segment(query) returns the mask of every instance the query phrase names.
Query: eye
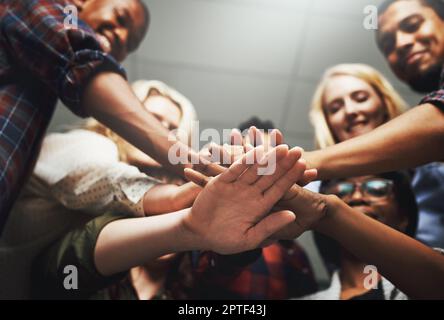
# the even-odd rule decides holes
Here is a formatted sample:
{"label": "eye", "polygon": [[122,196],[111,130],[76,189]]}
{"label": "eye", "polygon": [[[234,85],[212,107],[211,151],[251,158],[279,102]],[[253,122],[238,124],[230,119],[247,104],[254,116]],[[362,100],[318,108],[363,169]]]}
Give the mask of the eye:
{"label": "eye", "polygon": [[339,197],[342,198],[343,198],[353,193],[354,189],[354,185],[350,183],[341,183],[337,185],[335,194]]}
{"label": "eye", "polygon": [[415,15],[415,16],[410,17],[402,22],[400,28],[403,31],[408,33],[412,33],[416,32],[419,29],[422,24],[424,20],[422,16]]}
{"label": "eye", "polygon": [[388,182],[380,180],[373,180],[371,181],[367,181],[365,185],[366,188],[368,193],[374,196],[379,197],[383,197],[388,195],[390,191],[390,185]]}
{"label": "eye", "polygon": [[126,27],[127,23],[127,16],[124,10],[116,10],[114,11],[116,19],[119,25],[123,27]]}
{"label": "eye", "polygon": [[352,94],[352,98],[356,101],[360,103],[362,103],[368,100],[369,96],[369,94],[367,92],[363,91],[359,91]]}
{"label": "eye", "polygon": [[339,111],[342,107],[343,105],[343,101],[338,99],[339,100],[335,100],[328,105],[327,110],[329,114],[334,114]]}

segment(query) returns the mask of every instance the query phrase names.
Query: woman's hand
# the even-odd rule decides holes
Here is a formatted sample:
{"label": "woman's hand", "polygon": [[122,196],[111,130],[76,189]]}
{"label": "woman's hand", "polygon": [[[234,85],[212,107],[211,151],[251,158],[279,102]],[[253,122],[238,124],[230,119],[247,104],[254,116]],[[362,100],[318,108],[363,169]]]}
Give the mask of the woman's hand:
{"label": "woman's hand", "polygon": [[[265,148],[260,147],[250,151],[223,173],[215,178],[208,177],[193,170],[187,169],[185,173],[186,177],[200,185],[207,185],[196,200],[190,213],[184,220],[185,227],[201,239],[206,250],[211,250],[221,254],[233,254],[257,248],[264,240],[294,221],[295,217],[293,213],[287,210],[269,213],[275,204],[292,185],[294,181],[298,179],[304,174],[305,168],[304,163],[299,161],[301,154],[299,147],[288,152],[288,146],[281,145],[273,149],[260,161]],[[270,161],[275,161],[276,167],[272,174],[262,176],[257,173],[261,167],[269,165]],[[254,164],[247,164],[246,158],[254,156]]]}

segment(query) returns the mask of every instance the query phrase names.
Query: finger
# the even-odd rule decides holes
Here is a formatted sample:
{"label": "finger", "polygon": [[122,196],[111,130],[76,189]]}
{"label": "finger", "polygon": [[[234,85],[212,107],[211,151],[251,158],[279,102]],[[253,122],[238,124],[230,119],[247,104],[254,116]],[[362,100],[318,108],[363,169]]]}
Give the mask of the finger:
{"label": "finger", "polygon": [[281,198],[282,198],[287,191],[289,189],[293,186],[296,181],[300,179],[306,169],[306,165],[305,160],[301,159],[277,181],[267,190],[265,191],[264,196],[265,200],[273,204],[277,202]]}
{"label": "finger", "polygon": [[249,143],[245,142],[244,145],[244,152],[246,153],[252,150],[253,149],[254,149],[253,145]]}
{"label": "finger", "polygon": [[298,180],[297,184],[301,186],[305,186],[310,183],[316,180],[318,175],[318,173],[317,169],[309,169],[304,172],[303,177],[299,180]]}
{"label": "finger", "polygon": [[248,235],[250,238],[252,247],[254,248],[258,246],[275,233],[292,223],[295,219],[295,215],[293,212],[286,210],[282,211],[276,212],[267,216],[261,221],[253,227],[248,230]]}
{"label": "finger", "polygon": [[300,148],[294,148],[289,151],[288,156],[283,159],[275,164],[274,174],[270,171],[274,168],[270,168],[269,172],[262,172],[265,174],[256,182],[256,186],[263,192],[264,192],[268,189],[278,180],[292,168],[300,158],[302,154]]}
{"label": "finger", "polygon": [[[202,190],[202,187],[192,182],[189,182],[179,187],[179,191],[175,197],[175,201],[174,201],[177,205],[176,211],[184,209],[192,206],[196,198]],[[210,177],[206,179],[208,179],[209,182],[211,179],[211,177]]]}
{"label": "finger", "polygon": [[[260,178],[261,177],[257,175],[259,165],[259,161],[264,158],[265,154],[263,147],[257,147],[254,153],[254,164],[249,168],[239,177],[238,181],[250,185],[248,184],[253,184],[256,180]],[[276,152],[275,150],[272,151]]]}
{"label": "finger", "polygon": [[270,136],[272,143],[271,145],[274,146],[279,145],[284,143],[284,139],[283,135],[280,130],[276,129],[273,129],[271,133],[270,132]]}
{"label": "finger", "polygon": [[296,214],[296,218],[294,222],[289,224],[282,229],[277,232],[270,237],[269,240],[292,240],[296,239],[302,235],[306,230],[303,229],[297,222],[298,218]]}
{"label": "finger", "polygon": [[186,179],[196,184],[201,187],[205,187],[211,180],[211,177],[205,175],[195,170],[188,168],[187,167],[184,171],[184,176],[185,174]]}
{"label": "finger", "polygon": [[256,147],[257,146],[263,145],[263,135],[261,131],[254,126],[253,126],[249,128],[248,134],[250,141],[251,144]]}
{"label": "finger", "polygon": [[242,174],[246,170],[257,162],[256,158],[256,154],[259,148],[256,148],[245,154],[242,158],[241,158],[235,162],[224,172],[220,175],[219,179],[221,182],[230,183],[236,181]]}
{"label": "finger", "polygon": [[209,151],[212,157],[212,162],[219,163],[225,166],[229,166],[242,156],[245,153],[243,147],[240,145],[234,145],[234,146],[226,144],[222,146],[215,144],[211,144],[209,147]]}
{"label": "finger", "polygon": [[258,162],[252,166],[242,174],[242,176],[238,179],[243,183],[250,184],[250,185],[256,182],[262,178],[262,174],[266,174],[276,169],[276,163],[287,157],[288,153],[288,146],[282,145],[272,149],[272,150],[265,154],[263,146],[256,148],[261,151],[257,156]]}
{"label": "finger", "polygon": [[212,163],[207,161],[202,161],[197,164],[194,164],[192,168],[197,171],[200,172],[205,175],[210,176],[216,176],[222,173],[227,169],[220,165],[216,163]]}
{"label": "finger", "polygon": [[231,145],[233,145],[242,146],[243,140],[242,133],[237,129],[233,129],[231,132],[230,137],[230,141]]}

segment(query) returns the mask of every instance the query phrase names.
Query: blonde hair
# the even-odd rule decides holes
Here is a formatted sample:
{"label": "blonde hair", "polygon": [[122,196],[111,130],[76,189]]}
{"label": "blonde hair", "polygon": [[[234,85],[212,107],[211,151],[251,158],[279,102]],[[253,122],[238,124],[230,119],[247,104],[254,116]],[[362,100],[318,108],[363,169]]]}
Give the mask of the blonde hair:
{"label": "blonde hair", "polygon": [[[177,131],[179,140],[188,145],[190,144],[190,140],[192,135],[193,123],[197,118],[194,107],[188,99],[174,89],[159,81],[154,81],[140,80],[133,83],[131,87],[137,98],[142,102],[146,100],[152,90],[156,90],[163,96],[170,99],[172,101],[178,106],[181,111],[181,120]],[[119,155],[119,160],[123,162],[128,162],[129,154],[132,147],[129,143],[109,128],[94,119],[88,119],[84,125],[83,128],[100,134],[112,140],[117,146]]]}
{"label": "blonde hair", "polygon": [[387,112],[388,121],[402,114],[407,109],[407,104],[383,75],[375,69],[367,65],[361,64],[340,64],[328,69],[324,74],[316,90],[311,104],[310,113],[310,119],[315,131],[315,141],[316,147],[322,149],[337,143],[334,138],[333,134],[328,124],[324,108],[324,96],[327,84],[330,79],[336,76],[353,76],[366,82],[373,87],[381,99]]}

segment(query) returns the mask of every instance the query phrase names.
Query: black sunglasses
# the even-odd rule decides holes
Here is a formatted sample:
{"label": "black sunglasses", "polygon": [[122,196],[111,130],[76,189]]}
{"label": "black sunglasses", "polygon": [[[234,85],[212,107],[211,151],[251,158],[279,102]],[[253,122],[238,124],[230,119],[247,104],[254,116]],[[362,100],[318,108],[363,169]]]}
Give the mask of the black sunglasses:
{"label": "black sunglasses", "polygon": [[384,179],[377,178],[379,179],[370,179],[366,181],[362,182],[353,182],[343,181],[329,184],[326,188],[326,194],[334,194],[340,198],[344,198],[350,196],[355,192],[358,186],[363,195],[368,197],[379,198],[383,198],[387,197],[392,194],[393,188],[393,181]]}

